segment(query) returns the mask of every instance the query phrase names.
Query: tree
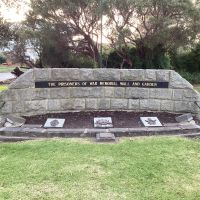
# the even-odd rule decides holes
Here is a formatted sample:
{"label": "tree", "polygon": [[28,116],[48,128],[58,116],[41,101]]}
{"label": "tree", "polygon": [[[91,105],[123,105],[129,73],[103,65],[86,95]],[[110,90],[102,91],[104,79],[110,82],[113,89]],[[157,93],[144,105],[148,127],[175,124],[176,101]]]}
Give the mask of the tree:
{"label": "tree", "polygon": [[200,13],[199,7],[194,4],[191,0],[184,0],[180,1],[174,0],[139,0],[141,1],[133,0],[109,0],[106,5],[108,15],[107,26],[110,26],[110,32],[108,37],[113,47],[118,50],[119,54],[126,59],[127,55],[126,50],[129,45],[137,47],[141,58],[147,61],[147,66],[152,67],[152,61],[154,58],[154,51],[160,50],[162,56],[171,49],[175,49],[179,47],[195,41],[198,33],[200,33]]}
{"label": "tree", "polygon": [[44,37],[50,39],[51,35],[50,33],[54,33],[54,37],[57,33],[57,42],[59,39],[59,44],[62,45],[62,50],[73,52],[77,54],[83,54],[92,58],[97,62],[99,66],[101,65],[100,60],[100,55],[97,42],[99,29],[99,21],[100,17],[99,12],[99,0],[84,0],[80,1],[76,0],[63,0],[59,1],[53,0],[31,0],[31,6],[32,10],[29,12],[26,25],[34,31],[38,33],[37,37],[40,37],[40,42],[44,41]]}
{"label": "tree", "polygon": [[0,18],[0,47],[2,48],[7,46],[10,40],[11,41],[13,38],[14,40],[15,35],[13,30],[10,28],[10,24],[4,21],[3,18]]}

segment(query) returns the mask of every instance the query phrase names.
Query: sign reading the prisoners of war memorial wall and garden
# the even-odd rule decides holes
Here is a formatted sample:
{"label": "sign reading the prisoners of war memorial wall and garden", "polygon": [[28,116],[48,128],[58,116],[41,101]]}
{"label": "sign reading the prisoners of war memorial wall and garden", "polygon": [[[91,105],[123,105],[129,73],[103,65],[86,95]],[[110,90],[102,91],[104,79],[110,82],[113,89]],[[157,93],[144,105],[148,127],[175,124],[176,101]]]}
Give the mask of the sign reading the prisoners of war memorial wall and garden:
{"label": "sign reading the prisoners of war memorial wall and garden", "polygon": [[39,82],[35,82],[35,87],[38,88],[44,88],[63,87],[107,87],[134,87],[151,88],[167,88],[169,87],[169,83],[167,82],[159,82],[141,81],[37,81]]}

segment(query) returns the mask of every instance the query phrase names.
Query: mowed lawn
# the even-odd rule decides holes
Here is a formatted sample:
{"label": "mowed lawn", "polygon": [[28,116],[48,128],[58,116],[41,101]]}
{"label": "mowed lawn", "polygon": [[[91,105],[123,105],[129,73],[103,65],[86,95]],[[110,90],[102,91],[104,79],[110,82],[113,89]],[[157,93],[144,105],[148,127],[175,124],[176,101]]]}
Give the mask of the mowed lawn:
{"label": "mowed lawn", "polygon": [[58,199],[89,200],[99,199],[112,200],[120,200],[124,199],[137,200],[177,200],[181,199],[190,200],[195,200],[200,199],[200,141],[174,137],[149,137],[147,138],[126,139],[116,144],[100,144],[91,142],[85,139],[56,139],[40,141],[32,141],[16,143],[0,143],[0,199],[5,199],[14,200],[18,199],[27,200],[54,200]]}
{"label": "mowed lawn", "polygon": [[15,66],[6,66],[0,65],[0,73],[3,73],[10,72],[14,70]]}
{"label": "mowed lawn", "polygon": [[200,91],[200,84],[196,85],[194,85],[194,89],[198,91],[199,93]]}
{"label": "mowed lawn", "polygon": [[[14,64],[16,65],[10,66],[0,65],[0,73],[4,73],[11,72],[17,67],[21,67],[20,66],[19,64]],[[21,68],[19,69],[25,72],[27,69],[23,68]]]}
{"label": "mowed lawn", "polygon": [[6,85],[0,85],[0,92],[7,89],[9,87]]}

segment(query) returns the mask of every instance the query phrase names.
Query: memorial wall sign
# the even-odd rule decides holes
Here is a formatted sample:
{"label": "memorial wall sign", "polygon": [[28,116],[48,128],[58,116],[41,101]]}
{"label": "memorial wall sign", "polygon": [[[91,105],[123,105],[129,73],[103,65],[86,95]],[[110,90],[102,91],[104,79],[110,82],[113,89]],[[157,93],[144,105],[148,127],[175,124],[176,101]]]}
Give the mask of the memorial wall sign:
{"label": "memorial wall sign", "polygon": [[194,90],[192,85],[183,78],[176,72],[172,70],[131,69],[133,70],[125,69],[67,69],[55,68],[37,69],[35,68],[28,71],[15,80],[9,87],[9,89],[0,93],[0,114],[17,114],[22,116],[35,115],[49,113],[56,113],[72,111],[111,110],[152,111],[181,112],[186,112],[197,113],[199,109],[196,103],[200,105],[200,94]]}
{"label": "memorial wall sign", "polygon": [[35,83],[35,88],[44,88],[63,87],[134,87],[151,88],[168,88],[169,84],[168,82],[142,81],[38,81],[36,82]]}

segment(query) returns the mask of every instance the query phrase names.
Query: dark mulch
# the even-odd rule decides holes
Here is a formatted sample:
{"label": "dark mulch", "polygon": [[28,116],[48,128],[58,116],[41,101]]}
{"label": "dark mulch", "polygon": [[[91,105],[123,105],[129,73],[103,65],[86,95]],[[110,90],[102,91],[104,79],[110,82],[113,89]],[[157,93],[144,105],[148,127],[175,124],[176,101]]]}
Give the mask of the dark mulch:
{"label": "dark mulch", "polygon": [[161,112],[138,112],[116,111],[92,111],[90,112],[77,112],[59,113],[40,115],[28,117],[24,117],[26,118],[26,124],[40,124],[44,125],[45,122],[47,118],[65,118],[65,123],[64,127],[67,128],[93,128],[93,118],[96,117],[112,117],[113,125],[116,128],[128,128],[141,127],[142,125],[140,121],[140,117],[150,117],[150,116],[154,117],[158,117],[161,123],[175,123],[175,117],[179,115],[177,114]]}

